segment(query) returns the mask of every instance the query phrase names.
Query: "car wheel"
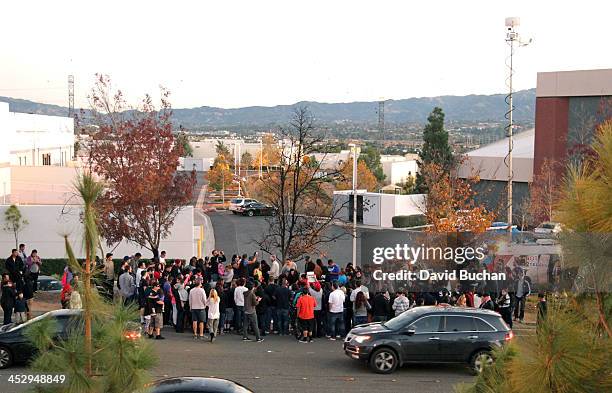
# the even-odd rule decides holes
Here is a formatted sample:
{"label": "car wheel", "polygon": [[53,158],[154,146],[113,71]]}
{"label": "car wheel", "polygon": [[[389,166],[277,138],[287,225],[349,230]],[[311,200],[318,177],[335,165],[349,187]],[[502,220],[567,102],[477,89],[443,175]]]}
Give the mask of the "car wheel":
{"label": "car wheel", "polygon": [[380,348],[374,352],[370,358],[370,367],[377,373],[384,374],[388,374],[394,372],[398,365],[398,357],[392,349],[388,348]]}
{"label": "car wheel", "polygon": [[254,211],[250,210],[252,211],[248,211],[247,215],[250,217],[254,216]]}
{"label": "car wheel", "polygon": [[473,355],[471,359],[470,364],[473,373],[477,375],[481,373],[487,367],[492,365],[494,361],[493,357],[490,351],[486,350],[480,350]]}
{"label": "car wheel", "polygon": [[11,366],[13,361],[13,357],[9,349],[5,347],[1,346],[0,347],[0,369],[3,369]]}

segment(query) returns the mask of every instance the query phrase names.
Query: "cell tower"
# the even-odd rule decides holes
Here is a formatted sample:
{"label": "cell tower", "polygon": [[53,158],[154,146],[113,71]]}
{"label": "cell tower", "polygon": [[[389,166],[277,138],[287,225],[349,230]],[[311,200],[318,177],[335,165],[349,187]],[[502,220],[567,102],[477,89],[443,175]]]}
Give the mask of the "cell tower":
{"label": "cell tower", "polygon": [[382,97],[379,101],[378,106],[378,128],[382,138],[384,140],[386,139],[384,129],[385,131],[384,116],[384,100]]}
{"label": "cell tower", "polygon": [[73,116],[74,118],[74,76],[72,75],[68,75],[68,116],[72,118]]}

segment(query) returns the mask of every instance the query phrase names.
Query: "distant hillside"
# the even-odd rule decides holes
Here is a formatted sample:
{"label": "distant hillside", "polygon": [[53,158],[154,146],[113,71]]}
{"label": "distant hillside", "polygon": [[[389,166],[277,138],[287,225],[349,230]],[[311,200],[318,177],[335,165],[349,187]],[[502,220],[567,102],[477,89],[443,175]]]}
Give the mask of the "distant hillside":
{"label": "distant hillside", "polygon": [[[290,116],[295,105],[307,105],[320,123],[344,122],[349,123],[377,123],[378,102],[327,103],[311,102],[300,102],[293,105],[280,105],[272,107],[262,107],[258,106],[233,109],[206,107],[183,109],[174,109],[174,121],[185,126],[261,126],[286,123]],[[445,96],[389,100],[385,102],[385,121],[391,123],[424,123],[433,106],[439,106],[443,108],[449,121],[502,121],[507,108],[504,100],[505,94],[489,95]],[[0,97],[0,101],[9,103],[11,111],[66,116],[68,112],[66,107],[38,103],[26,100]],[[517,121],[534,119],[535,107],[535,89],[518,91],[514,97],[515,112],[514,117]]]}

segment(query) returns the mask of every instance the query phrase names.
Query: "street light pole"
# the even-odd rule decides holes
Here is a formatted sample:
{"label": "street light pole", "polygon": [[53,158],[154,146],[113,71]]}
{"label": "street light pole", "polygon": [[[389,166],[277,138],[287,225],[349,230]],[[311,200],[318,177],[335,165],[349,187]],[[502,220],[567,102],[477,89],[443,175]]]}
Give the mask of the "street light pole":
{"label": "street light pole", "polygon": [[357,257],[357,192],[356,194],[357,186],[357,164],[359,149],[355,144],[351,143],[349,145],[353,161],[352,185],[353,207],[353,224],[352,233],[353,237],[352,242],[352,262],[354,267],[356,267]]}

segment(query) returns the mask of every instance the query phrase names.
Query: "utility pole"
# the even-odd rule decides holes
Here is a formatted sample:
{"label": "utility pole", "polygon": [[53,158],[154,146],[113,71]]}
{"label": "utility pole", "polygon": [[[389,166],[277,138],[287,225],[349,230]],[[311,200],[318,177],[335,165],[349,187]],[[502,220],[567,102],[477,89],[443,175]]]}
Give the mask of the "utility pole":
{"label": "utility pole", "polygon": [[352,262],[354,267],[356,267],[357,259],[357,199],[357,182],[358,178],[357,167],[357,163],[359,152],[359,148],[352,142],[349,146],[353,160],[352,186],[353,206],[353,210],[352,247]]}
{"label": "utility pole", "polygon": [[379,101],[378,106],[378,127],[380,134],[380,136],[382,140],[386,140],[385,133],[385,129],[384,110],[385,112],[384,105],[385,103],[383,98],[382,97]]}
{"label": "utility pole", "polygon": [[513,212],[513,126],[513,113],[514,109],[513,102],[513,73],[514,75],[513,59],[515,47],[515,43],[518,43],[519,47],[528,45],[531,41],[525,42],[521,42],[519,35],[516,29],[520,24],[520,18],[516,17],[509,17],[505,19],[506,33],[506,37],[505,41],[510,48],[510,53],[507,59],[508,75],[507,79],[508,93],[506,97],[506,102],[508,106],[508,110],[506,116],[508,123],[506,127],[506,131],[508,139],[508,153],[506,157],[506,164],[508,168],[508,175],[507,216],[508,231],[512,232]]}
{"label": "utility pole", "polygon": [[68,117],[74,118],[74,76],[72,75],[68,75]]}

